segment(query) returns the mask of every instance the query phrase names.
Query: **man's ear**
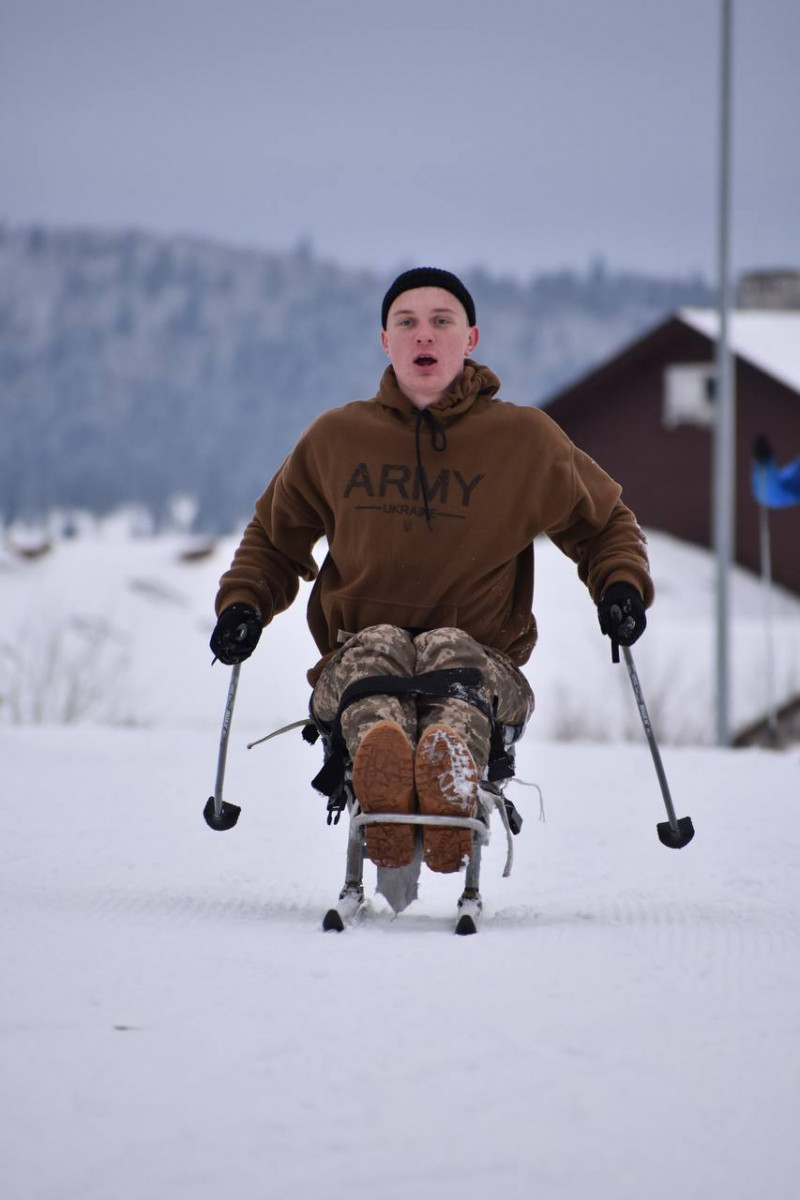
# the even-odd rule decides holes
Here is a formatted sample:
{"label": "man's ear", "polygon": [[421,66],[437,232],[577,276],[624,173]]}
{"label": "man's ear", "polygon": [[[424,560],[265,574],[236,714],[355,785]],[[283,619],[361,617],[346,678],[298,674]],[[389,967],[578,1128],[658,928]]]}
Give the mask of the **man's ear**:
{"label": "man's ear", "polygon": [[479,330],[477,326],[470,327],[466,353],[469,357],[477,346],[479,341]]}
{"label": "man's ear", "polygon": [[389,349],[387,334],[385,328],[381,332],[381,344],[384,350],[388,355]]}

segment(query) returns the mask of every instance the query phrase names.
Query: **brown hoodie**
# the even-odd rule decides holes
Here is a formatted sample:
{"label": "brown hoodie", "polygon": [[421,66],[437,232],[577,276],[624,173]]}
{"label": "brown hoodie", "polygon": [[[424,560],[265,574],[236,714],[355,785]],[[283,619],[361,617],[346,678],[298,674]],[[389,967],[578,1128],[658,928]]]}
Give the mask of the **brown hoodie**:
{"label": "brown hoodie", "polygon": [[[325,412],[309,427],[257,503],[232,564],[221,580],[215,610],[240,602],[258,607],[265,624],[295,600],[299,578],[316,581],[308,604],[308,624],[323,657],[337,649],[347,635],[381,622],[416,629],[452,626],[463,629],[480,643],[505,652],[518,666],[527,661],[537,638],[531,607],[533,595],[533,540],[544,532],[574,561],[595,602],[612,582],[633,583],[648,606],[654,598],[643,535],[631,511],[620,500],[621,488],[589,457],[578,449],[544,411],[494,399],[500,382],[490,369],[469,360],[445,398],[422,414],[400,390],[392,367],[385,370],[377,397]],[[324,535],[329,552],[318,572],[311,548]],[[308,674],[313,683],[321,663]]]}

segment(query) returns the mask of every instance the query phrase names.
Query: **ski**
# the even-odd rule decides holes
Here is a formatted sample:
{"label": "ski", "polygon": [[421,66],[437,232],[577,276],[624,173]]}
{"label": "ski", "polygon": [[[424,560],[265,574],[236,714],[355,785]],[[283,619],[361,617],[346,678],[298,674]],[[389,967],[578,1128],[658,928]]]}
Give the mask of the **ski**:
{"label": "ski", "polygon": [[323,930],[327,932],[331,931],[342,932],[348,924],[352,923],[364,904],[364,896],[363,887],[350,887],[346,886],[340,894],[337,904],[329,909],[324,916],[322,924]]}
{"label": "ski", "polygon": [[470,894],[465,890],[458,904],[458,917],[455,929],[455,934],[463,936],[478,933],[478,927],[482,909],[482,902],[479,893]]}

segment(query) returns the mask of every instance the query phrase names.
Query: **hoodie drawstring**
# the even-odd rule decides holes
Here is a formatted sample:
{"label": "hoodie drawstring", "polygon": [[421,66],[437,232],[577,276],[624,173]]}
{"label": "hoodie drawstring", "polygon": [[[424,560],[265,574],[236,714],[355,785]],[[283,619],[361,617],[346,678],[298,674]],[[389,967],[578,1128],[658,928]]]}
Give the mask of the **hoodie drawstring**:
{"label": "hoodie drawstring", "polygon": [[447,439],[445,431],[428,409],[416,409],[415,445],[418,476],[420,483],[427,526],[432,530],[432,516],[430,508],[430,495],[421,456],[421,430],[423,421],[427,424],[430,431],[432,449],[436,452],[443,452],[447,446]]}

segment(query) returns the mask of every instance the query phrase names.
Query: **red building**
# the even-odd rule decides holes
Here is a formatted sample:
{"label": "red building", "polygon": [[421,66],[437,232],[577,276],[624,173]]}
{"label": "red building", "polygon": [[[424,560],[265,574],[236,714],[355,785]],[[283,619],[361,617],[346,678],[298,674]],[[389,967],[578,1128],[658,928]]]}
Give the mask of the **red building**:
{"label": "red building", "polygon": [[[684,309],[669,318],[549,400],[543,406],[573,440],[623,485],[623,497],[643,526],[661,530],[692,543],[708,547],[712,539],[712,446],[717,315],[714,310]],[[800,311],[736,309],[730,316],[729,341],[735,365],[736,423],[736,560],[756,573],[760,570],[759,512],[751,490],[752,447],[757,435],[764,434],[772,444],[779,466],[800,456]],[[774,581],[800,595],[800,509],[799,505],[770,513],[772,568]]]}

